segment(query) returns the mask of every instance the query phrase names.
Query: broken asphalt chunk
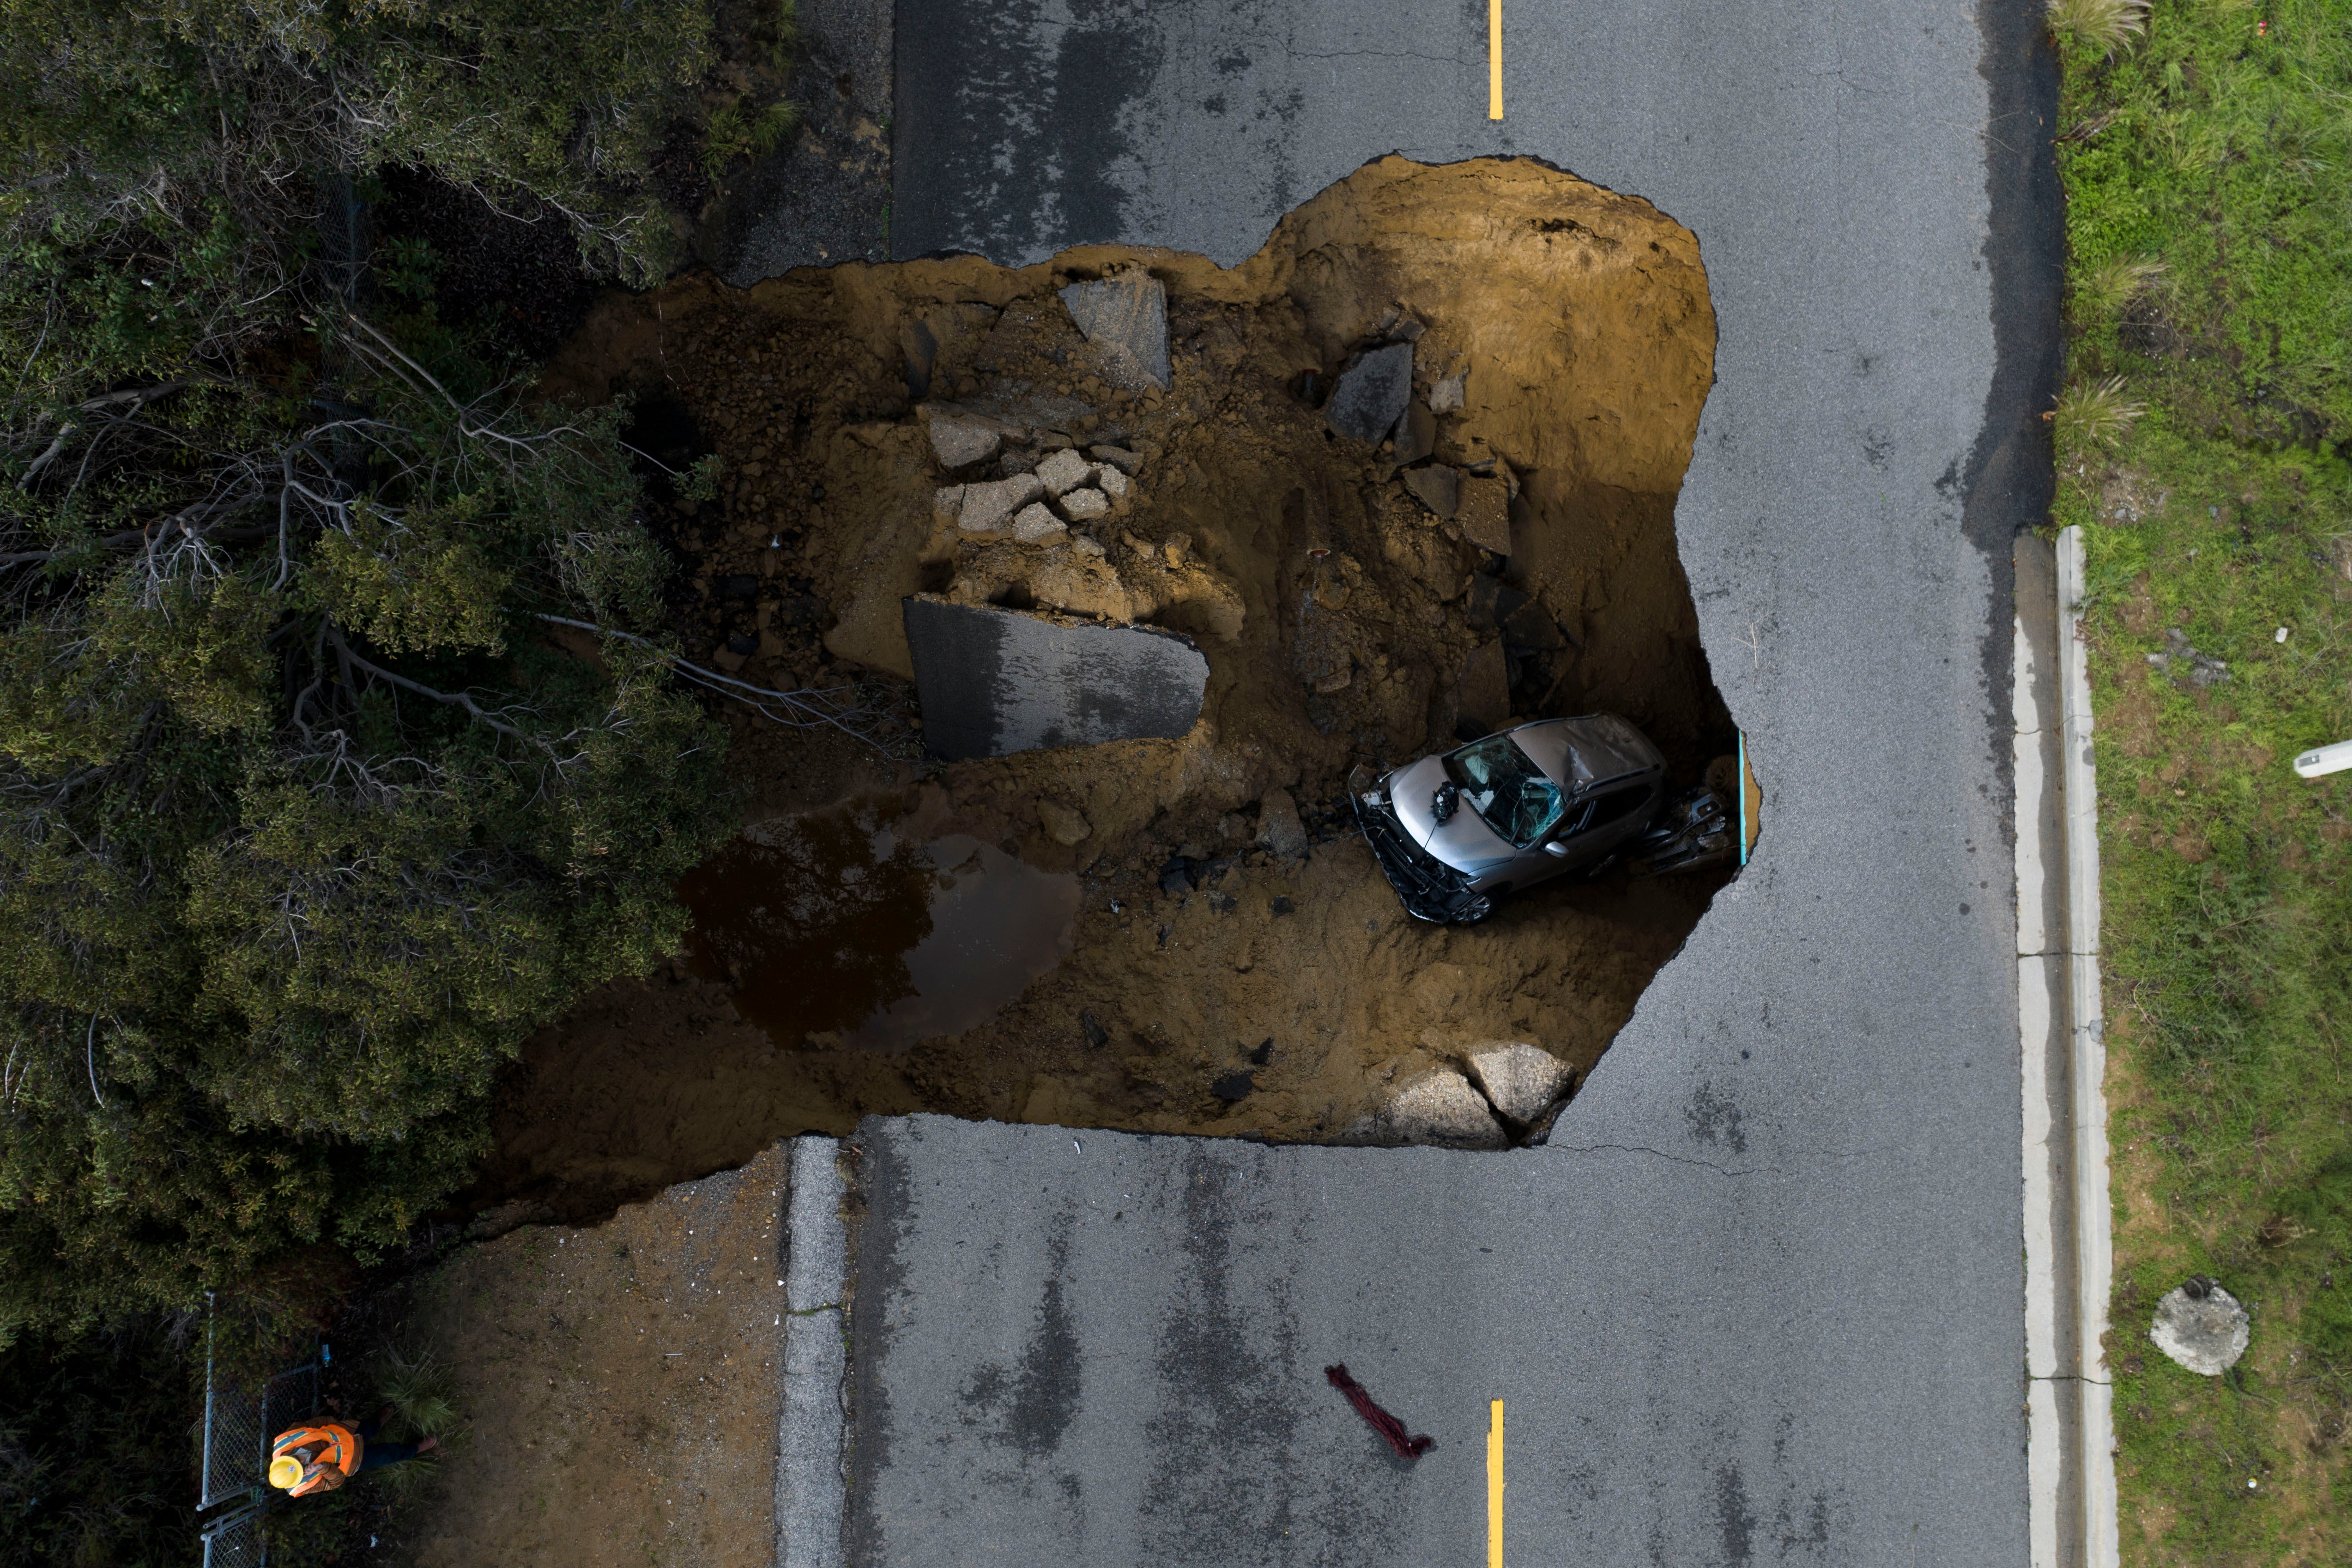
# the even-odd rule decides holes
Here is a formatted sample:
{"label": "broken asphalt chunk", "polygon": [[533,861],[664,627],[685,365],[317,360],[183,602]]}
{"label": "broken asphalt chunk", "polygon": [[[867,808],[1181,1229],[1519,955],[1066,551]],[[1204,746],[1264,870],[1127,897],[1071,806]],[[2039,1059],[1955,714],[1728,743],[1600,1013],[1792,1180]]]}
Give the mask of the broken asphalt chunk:
{"label": "broken asphalt chunk", "polygon": [[1402,477],[1406,487],[1426,509],[1441,520],[1454,518],[1458,507],[1460,478],[1458,471],[1448,466],[1439,464],[1407,470]]}
{"label": "broken asphalt chunk", "polygon": [[1181,739],[1200,717],[1208,670],[1207,660],[1190,638],[1154,627],[1108,626],[991,605],[962,605],[936,595],[917,595],[902,600],[903,618],[920,700],[927,755],[942,761],[1000,755],[1034,749],[1145,738]]}
{"label": "broken asphalt chunk", "polygon": [[1392,437],[1394,444],[1393,461],[1402,466],[1416,463],[1430,456],[1435,446],[1435,420],[1430,410],[1418,401],[1409,403],[1396,423]]}
{"label": "broken asphalt chunk", "polygon": [[1328,421],[1338,433],[1369,444],[1376,444],[1388,436],[1403,414],[1412,393],[1412,346],[1398,342],[1368,353],[1340,376],[1324,410]]}
{"label": "broken asphalt chunk", "polygon": [[1479,548],[1505,556],[1511,553],[1507,480],[1499,478],[1470,478],[1462,482],[1456,517],[1465,539]]}

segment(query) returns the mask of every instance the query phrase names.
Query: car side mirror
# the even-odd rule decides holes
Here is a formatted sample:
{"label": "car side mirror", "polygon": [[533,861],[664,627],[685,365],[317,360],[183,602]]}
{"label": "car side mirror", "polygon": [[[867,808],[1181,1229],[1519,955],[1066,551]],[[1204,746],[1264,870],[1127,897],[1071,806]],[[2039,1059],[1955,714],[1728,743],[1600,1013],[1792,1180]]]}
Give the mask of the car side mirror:
{"label": "car side mirror", "polygon": [[1547,840],[1541,847],[1544,852],[1556,858],[1566,858],[1570,852],[1569,846],[1559,839]]}

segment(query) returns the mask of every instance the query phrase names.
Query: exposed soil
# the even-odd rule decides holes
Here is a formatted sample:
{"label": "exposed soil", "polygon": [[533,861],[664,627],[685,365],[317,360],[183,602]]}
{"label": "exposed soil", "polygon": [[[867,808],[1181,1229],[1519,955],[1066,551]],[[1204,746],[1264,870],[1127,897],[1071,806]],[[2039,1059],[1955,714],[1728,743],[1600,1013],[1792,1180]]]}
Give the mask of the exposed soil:
{"label": "exposed soil", "polygon": [[[728,474],[719,504],[660,503],[653,523],[680,561],[676,608],[689,653],[782,688],[855,682],[887,714],[875,745],[779,728],[730,707],[748,840],[686,884],[697,943],[666,973],[606,987],[531,1042],[503,1084],[478,1205],[580,1219],[807,1131],[846,1131],[860,1114],[917,1110],[1082,1126],[1326,1139],[1419,1071],[1494,1038],[1532,1039],[1584,1072],[1701,915],[1722,875],[1538,888],[1475,929],[1438,930],[1407,919],[1337,801],[1352,763],[1395,763],[1451,742],[1468,718],[1618,711],[1646,731],[1688,783],[1733,743],[1674,548],[1673,507],[1710,378],[1714,325],[1694,237],[1648,205],[1528,162],[1428,167],[1385,159],[1292,213],[1256,258],[1229,271],[1190,256],[1090,247],[1022,270],[966,258],[799,272],[740,291],[698,277],[644,297],[606,296],[541,383],[550,396],[638,398],[640,428],[672,466],[711,446]],[[1188,737],[924,764],[898,600],[914,592],[1155,624],[1194,637],[1211,665],[1202,719]],[[1312,397],[1356,351],[1413,339],[1417,395],[1466,373],[1464,406],[1436,417],[1434,458],[1487,479],[1510,549],[1486,552],[1414,499],[1391,452],[1333,435]],[[971,540],[933,511],[936,487],[1017,469],[1067,444],[1137,453],[1134,482],[1109,516],[1047,546]],[[1167,286],[1172,386],[1123,392],[1053,294],[1064,282],[1143,266]],[[923,420],[962,409],[1025,433],[983,469],[939,468]],[[1315,847],[1287,859],[1259,844],[1264,804],[1284,791],[1297,801]]]}
{"label": "exposed soil", "polygon": [[429,1484],[438,1491],[401,1510],[383,1559],[424,1565],[673,1563],[699,1568],[763,1568],[775,1560],[773,1468],[783,1301],[779,1219],[786,1157],[772,1148],[737,1170],[662,1193],[590,1230],[530,1227],[462,1250],[413,1284],[403,1331],[433,1353],[462,1393],[467,1419],[463,1448],[445,1460]]}

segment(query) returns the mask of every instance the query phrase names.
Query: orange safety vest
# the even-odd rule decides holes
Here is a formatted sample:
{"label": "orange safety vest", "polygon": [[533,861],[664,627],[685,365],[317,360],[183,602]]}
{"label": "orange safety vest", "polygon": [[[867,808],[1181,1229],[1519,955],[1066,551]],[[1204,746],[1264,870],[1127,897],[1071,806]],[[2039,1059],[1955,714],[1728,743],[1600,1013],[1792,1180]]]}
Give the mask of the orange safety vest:
{"label": "orange safety vest", "polygon": [[364,1448],[363,1441],[353,1429],[333,1422],[289,1429],[274,1441],[272,1459],[319,1444],[319,1452],[305,1460],[304,1479],[289,1491],[290,1496],[299,1497],[315,1491],[336,1489],[359,1469]]}

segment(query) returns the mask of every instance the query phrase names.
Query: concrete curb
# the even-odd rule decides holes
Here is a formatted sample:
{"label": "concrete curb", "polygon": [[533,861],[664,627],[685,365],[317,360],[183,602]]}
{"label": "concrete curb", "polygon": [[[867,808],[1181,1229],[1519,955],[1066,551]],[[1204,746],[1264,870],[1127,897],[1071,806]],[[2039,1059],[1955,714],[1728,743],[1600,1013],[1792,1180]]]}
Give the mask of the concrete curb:
{"label": "concrete curb", "polygon": [[832,1138],[803,1137],[792,1140],[785,1215],[786,1309],[781,1327],[780,1402],[774,1502],[777,1568],[838,1568],[843,1560],[845,1337],[843,1303],[846,1277],[846,1238],[839,1143]]}
{"label": "concrete curb", "polygon": [[2020,1016],[2024,1121],[2023,1175],[2031,1559],[2035,1568],[2114,1568],[2119,1556],[2110,1385],[2103,1352],[2112,1268],[2098,942],[2100,921],[2095,784],[2085,651],[2079,636],[2084,557],[2079,530],[2067,529],[2054,550],[2031,536],[2017,541],[2014,686]]}

